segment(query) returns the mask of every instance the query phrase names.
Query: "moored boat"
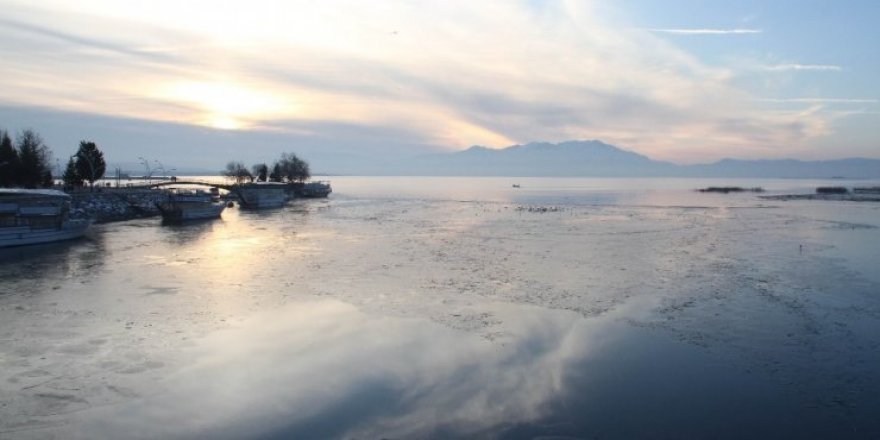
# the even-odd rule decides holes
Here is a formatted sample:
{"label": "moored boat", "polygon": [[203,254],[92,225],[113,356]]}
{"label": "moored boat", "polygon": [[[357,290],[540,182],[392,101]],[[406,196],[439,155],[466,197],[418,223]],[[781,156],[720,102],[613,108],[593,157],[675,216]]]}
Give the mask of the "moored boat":
{"label": "moored boat", "polygon": [[312,182],[304,183],[298,191],[298,195],[302,197],[316,198],[323,197],[328,197],[332,190],[330,182],[326,181],[314,181]]}
{"label": "moored boat", "polygon": [[233,185],[230,189],[238,197],[242,207],[254,209],[275,208],[283,206],[288,200],[287,190],[289,185],[283,183],[267,182],[259,182]]}
{"label": "moored boat", "polygon": [[216,199],[212,193],[202,190],[176,189],[172,189],[167,191],[163,198],[155,203],[160,212],[164,221],[178,222],[182,221],[219,218],[226,205]]}
{"label": "moored boat", "polygon": [[82,237],[92,222],[91,219],[69,219],[71,196],[61,191],[52,190],[0,189],[0,247],[4,247],[48,243]]}

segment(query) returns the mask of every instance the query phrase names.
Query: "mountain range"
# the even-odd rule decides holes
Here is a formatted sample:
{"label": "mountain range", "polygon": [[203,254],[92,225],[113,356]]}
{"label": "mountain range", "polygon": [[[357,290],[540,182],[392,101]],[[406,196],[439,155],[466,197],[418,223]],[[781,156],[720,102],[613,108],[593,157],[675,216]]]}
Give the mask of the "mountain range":
{"label": "mountain range", "polygon": [[880,178],[880,159],[854,158],[817,161],[805,161],[790,159],[758,160],[724,159],[710,164],[683,165],[654,160],[646,156],[595,140],[585,141],[569,141],[556,144],[548,143],[533,143],[498,149],[474,146],[460,152],[431,154],[386,163],[379,174],[453,176],[523,176],[622,177],[750,177],[781,178]]}

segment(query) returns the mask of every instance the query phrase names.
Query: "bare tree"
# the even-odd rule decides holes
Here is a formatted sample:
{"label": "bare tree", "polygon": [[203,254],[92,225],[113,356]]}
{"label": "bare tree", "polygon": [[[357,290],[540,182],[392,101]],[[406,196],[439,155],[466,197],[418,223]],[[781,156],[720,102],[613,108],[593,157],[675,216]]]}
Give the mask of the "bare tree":
{"label": "bare tree", "polygon": [[242,183],[246,181],[253,181],[253,176],[242,162],[238,161],[231,161],[226,165],[226,169],[221,173],[225,176],[234,179],[236,183]]}
{"label": "bare tree", "polygon": [[270,177],[272,181],[304,182],[310,178],[309,164],[292,153],[282,153],[281,159],[273,164],[273,169]]}

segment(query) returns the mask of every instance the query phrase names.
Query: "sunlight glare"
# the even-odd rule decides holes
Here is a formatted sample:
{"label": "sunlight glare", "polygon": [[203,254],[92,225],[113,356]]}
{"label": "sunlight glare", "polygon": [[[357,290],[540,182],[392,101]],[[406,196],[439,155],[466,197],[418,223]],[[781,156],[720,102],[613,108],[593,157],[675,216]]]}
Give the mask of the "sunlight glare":
{"label": "sunlight glare", "polygon": [[230,117],[222,115],[218,115],[211,118],[210,122],[210,126],[217,129],[224,130],[236,130],[242,128],[242,123]]}
{"label": "sunlight glare", "polygon": [[163,88],[159,93],[163,99],[176,103],[192,106],[201,111],[201,115],[197,115],[197,123],[219,129],[228,130],[242,129],[247,126],[246,121],[277,117],[290,112],[290,106],[285,105],[284,101],[272,96],[268,93],[226,82],[208,82],[189,81],[179,82]]}

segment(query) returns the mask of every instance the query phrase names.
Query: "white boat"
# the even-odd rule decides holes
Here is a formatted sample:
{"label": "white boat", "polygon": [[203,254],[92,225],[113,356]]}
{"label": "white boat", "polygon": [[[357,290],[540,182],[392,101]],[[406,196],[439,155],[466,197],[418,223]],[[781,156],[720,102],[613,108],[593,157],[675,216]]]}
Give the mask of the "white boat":
{"label": "white boat", "polygon": [[69,219],[71,196],[63,192],[55,190],[44,190],[10,189],[2,188],[0,192],[0,247],[4,247],[48,243],[82,237],[92,222],[91,219]]}
{"label": "white boat", "polygon": [[283,206],[288,201],[288,196],[287,191],[289,187],[286,183],[261,182],[259,183],[252,183],[233,185],[230,189],[233,193],[237,195],[242,207],[254,209],[271,208],[275,208]]}
{"label": "white boat", "polygon": [[315,181],[306,183],[298,190],[298,194],[302,197],[316,198],[323,197],[328,197],[332,190],[330,182],[326,181]]}
{"label": "white boat", "polygon": [[218,201],[212,193],[204,190],[172,189],[167,191],[164,197],[155,203],[165,221],[177,222],[181,221],[219,218],[222,212],[225,208],[225,204]]}

